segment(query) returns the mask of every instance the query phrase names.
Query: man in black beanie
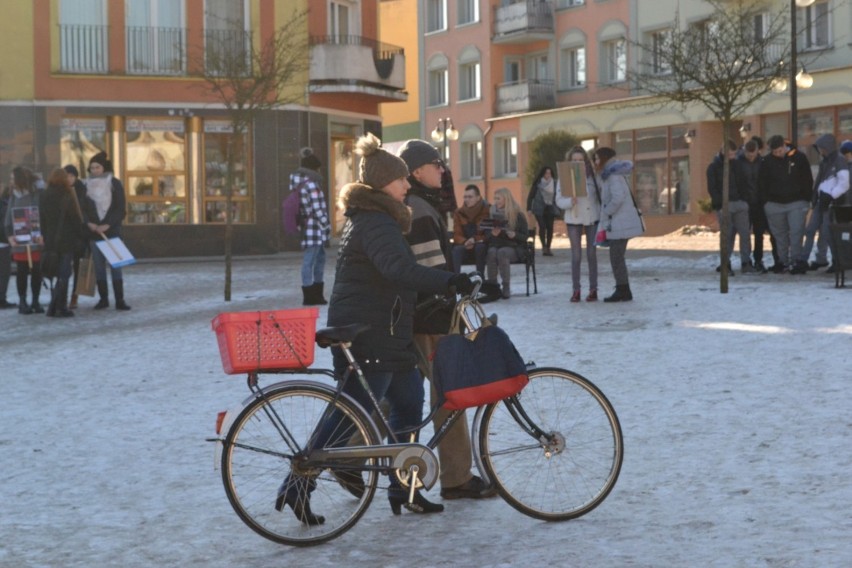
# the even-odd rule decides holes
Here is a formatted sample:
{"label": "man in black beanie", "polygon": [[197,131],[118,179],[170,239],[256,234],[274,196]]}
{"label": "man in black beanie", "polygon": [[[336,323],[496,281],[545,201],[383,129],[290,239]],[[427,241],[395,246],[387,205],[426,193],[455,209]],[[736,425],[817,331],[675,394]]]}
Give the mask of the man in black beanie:
{"label": "man in black beanie", "polygon": [[[452,270],[452,249],[447,228],[441,208],[441,186],[445,167],[437,150],[430,144],[422,140],[409,140],[398,150],[398,155],[408,166],[410,187],[406,201],[412,212],[411,230],[406,236],[419,264],[445,270]],[[482,498],[495,495],[494,490],[471,472],[472,454],[466,416],[462,416],[448,432],[438,447],[440,466],[441,495],[443,499]],[[434,352],[438,339],[449,332],[451,311],[436,309],[433,296],[420,294],[418,298],[414,321],[414,341],[418,352],[419,368],[424,375],[431,380],[432,370],[430,355]],[[433,420],[436,428],[441,425],[449,412],[443,409],[438,411]],[[431,390],[431,404],[435,404],[436,394],[434,386]]]}

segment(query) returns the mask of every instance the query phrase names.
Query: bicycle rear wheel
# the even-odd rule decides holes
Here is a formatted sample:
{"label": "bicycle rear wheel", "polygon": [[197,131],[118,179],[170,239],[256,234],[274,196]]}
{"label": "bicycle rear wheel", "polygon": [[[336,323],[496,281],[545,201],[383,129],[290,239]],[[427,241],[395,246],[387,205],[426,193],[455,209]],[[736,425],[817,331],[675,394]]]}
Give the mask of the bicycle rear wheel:
{"label": "bicycle rear wheel", "polygon": [[[378,481],[378,473],[374,470],[360,472],[358,464],[341,464],[341,469],[306,470],[300,467],[296,448],[291,447],[294,441],[302,451],[320,422],[334,395],[333,389],[319,383],[295,382],[279,387],[274,387],[245,407],[234,421],[225,438],[221,465],[223,481],[228,498],[239,517],[251,528],[265,538],[285,545],[306,546],[319,544],[341,535],[355,524],[370,504]],[[340,445],[353,434],[360,434],[366,445],[381,444],[373,424],[361,408],[341,397],[334,408],[344,416],[327,446]],[[302,523],[286,504],[280,512],[275,507],[279,489],[285,479],[304,487],[311,486],[310,505],[313,512],[326,518],[324,523],[312,526]],[[354,497],[341,475],[354,475],[364,480],[364,491],[360,497]],[[376,461],[371,459],[361,464],[374,465]]]}
{"label": "bicycle rear wheel", "polygon": [[[512,507],[529,516],[546,521],[568,520],[584,515],[600,504],[610,492],[617,481],[623,458],[623,440],[619,421],[611,404],[599,389],[586,379],[568,370],[553,368],[541,368],[529,372],[530,382],[518,396],[487,406],[482,415],[479,436],[481,459],[487,475],[496,485],[498,492]],[[537,437],[528,426],[528,422],[545,434]]]}

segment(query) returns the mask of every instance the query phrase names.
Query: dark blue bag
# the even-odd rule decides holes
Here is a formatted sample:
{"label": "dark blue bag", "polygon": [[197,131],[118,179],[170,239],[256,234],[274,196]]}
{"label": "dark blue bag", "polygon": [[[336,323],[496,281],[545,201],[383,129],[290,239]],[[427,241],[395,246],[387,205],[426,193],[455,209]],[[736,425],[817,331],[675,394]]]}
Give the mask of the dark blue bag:
{"label": "dark blue bag", "polygon": [[487,325],[472,333],[447,335],[439,340],[433,358],[433,383],[445,408],[450,410],[461,409],[497,402],[520,392],[529,381],[525,363],[506,333],[496,325]]}

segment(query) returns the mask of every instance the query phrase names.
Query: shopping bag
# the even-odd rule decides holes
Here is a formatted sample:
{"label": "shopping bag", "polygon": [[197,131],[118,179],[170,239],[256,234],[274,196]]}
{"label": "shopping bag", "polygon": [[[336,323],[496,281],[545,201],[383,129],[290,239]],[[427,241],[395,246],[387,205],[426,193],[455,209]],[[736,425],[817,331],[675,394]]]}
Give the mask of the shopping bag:
{"label": "shopping bag", "polygon": [[609,246],[606,230],[599,230],[596,235],[595,242],[595,246],[605,247]]}
{"label": "shopping bag", "polygon": [[497,402],[520,392],[529,381],[525,363],[506,333],[495,325],[488,325],[468,334],[453,334],[442,337],[438,342],[433,358],[433,383],[445,409],[451,410],[468,408]]}
{"label": "shopping bag", "polygon": [[94,263],[91,257],[80,258],[74,294],[81,296],[86,296],[93,297],[95,294],[95,282]]}
{"label": "shopping bag", "polygon": [[104,239],[95,243],[108,262],[113,268],[117,268],[133,264],[137,261],[119,237],[108,238],[104,237]]}

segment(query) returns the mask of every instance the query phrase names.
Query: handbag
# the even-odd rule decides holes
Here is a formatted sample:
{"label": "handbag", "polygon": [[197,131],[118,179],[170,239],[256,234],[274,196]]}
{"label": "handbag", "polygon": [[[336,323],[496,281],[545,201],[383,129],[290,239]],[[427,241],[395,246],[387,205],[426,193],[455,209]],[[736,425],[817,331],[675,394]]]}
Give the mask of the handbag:
{"label": "handbag", "polygon": [[[467,334],[456,333],[445,336],[439,340],[433,355],[433,381],[440,403],[445,409],[456,410],[494,403],[517,394],[525,387],[529,380],[525,363],[506,333],[500,328],[483,318],[480,329]],[[457,317],[453,320],[458,327]]]}
{"label": "handbag", "polygon": [[90,256],[80,258],[77,278],[74,293],[80,296],[86,296],[93,297],[95,294],[95,289],[96,285],[95,281],[94,264],[93,260]]}
{"label": "handbag", "polygon": [[609,245],[607,234],[606,230],[602,229],[596,233],[595,242],[595,246],[608,247]]}

